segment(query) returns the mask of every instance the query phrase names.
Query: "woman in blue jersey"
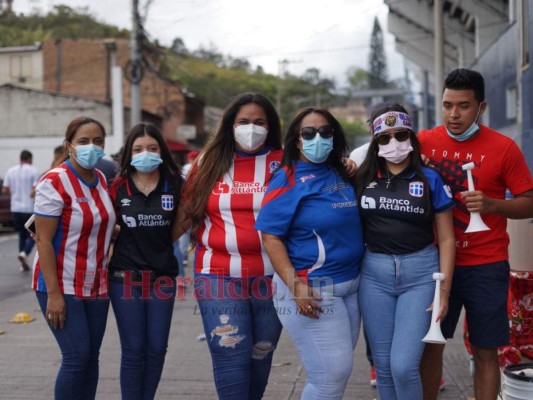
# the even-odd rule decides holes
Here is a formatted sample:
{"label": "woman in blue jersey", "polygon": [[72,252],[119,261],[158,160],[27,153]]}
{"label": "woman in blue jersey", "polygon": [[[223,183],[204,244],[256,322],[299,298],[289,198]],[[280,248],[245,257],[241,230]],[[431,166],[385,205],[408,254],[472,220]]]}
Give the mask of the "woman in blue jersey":
{"label": "woman in blue jersey", "polygon": [[360,319],[357,298],[360,264],[364,251],[362,232],[355,193],[342,159],[347,150],[344,133],[338,121],[325,109],[307,108],[297,114],[288,128],[281,166],[271,179],[255,227],[262,232],[262,239],[275,271],[274,281],[276,288],[274,300],[278,315],[300,354],[307,374],[307,380],[301,399],[341,399],[352,370],[353,353],[359,334]]}
{"label": "woman in blue jersey", "polygon": [[[423,166],[417,139],[413,131],[409,115],[401,105],[392,102],[374,108],[370,119],[373,136],[365,160],[356,173],[359,201],[367,250],[362,264],[359,300],[363,321],[368,337],[377,374],[377,385],[380,399],[422,400],[422,391],[419,366],[424,347],[422,340],[429,328],[431,316],[430,308],[435,289],[435,283],[432,278],[434,272],[443,272],[446,278],[441,285],[439,320],[444,318],[447,311],[455,254],[452,214],[453,201],[450,192],[434,169]],[[440,254],[434,244],[435,231],[437,235]]]}

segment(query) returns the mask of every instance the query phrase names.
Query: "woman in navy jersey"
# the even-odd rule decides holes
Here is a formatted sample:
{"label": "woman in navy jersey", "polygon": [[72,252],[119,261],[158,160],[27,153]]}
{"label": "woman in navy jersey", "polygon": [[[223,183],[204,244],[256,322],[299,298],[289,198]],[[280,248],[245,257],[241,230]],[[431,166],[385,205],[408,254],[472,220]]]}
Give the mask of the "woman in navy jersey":
{"label": "woman in navy jersey", "polygon": [[192,225],[191,239],[196,242],[195,267],[195,295],[197,299],[212,360],[215,383],[219,399],[261,399],[268,381],[273,356],[281,331],[281,326],[272,302],[271,284],[272,266],[262,245],[260,235],[253,227],[264,195],[265,185],[273,172],[279,165],[281,158],[281,130],[279,116],[268,99],[258,94],[247,93],[238,96],[228,105],[218,126],[194,164],[188,176],[184,194],[188,224]]}
{"label": "woman in navy jersey", "polygon": [[255,227],[262,232],[263,241],[276,273],[274,279],[276,290],[274,300],[278,315],[298,351],[303,362],[308,378],[301,399],[341,399],[353,367],[353,354],[359,334],[360,320],[357,298],[360,264],[365,250],[355,191],[342,158],[348,152],[342,127],[329,111],[319,108],[307,108],[298,113],[290,124],[286,137],[282,164],[270,182]]}
{"label": "woman in navy jersey", "polygon": [[122,350],[120,380],[123,399],[152,400],[155,396],[162,372],[166,354],[176,292],[177,260],[174,256],[172,231],[175,223],[183,179],[159,130],[153,124],[141,123],[133,127],[127,137],[121,161],[120,174],[113,182],[110,193],[117,211],[117,219],[120,227],[109,266],[110,286],[110,296],[119,332]]}
{"label": "woman in navy jersey", "polygon": [[65,145],[69,155],[68,159],[42,176],[36,188],[35,207],[35,217],[37,252],[35,258],[32,285],[36,293],[41,309],[62,352],[62,361],[55,385],[55,399],[95,399],[97,386],[99,350],[105,330],[109,306],[106,277],[107,255],[112,232],[115,222],[115,213],[108,191],[104,175],[95,168],[97,162],[104,155],[105,131],[101,123],[89,117],[80,117],[71,121],[66,130]]}
{"label": "woman in navy jersey", "polygon": [[[454,263],[455,249],[452,214],[453,201],[450,192],[436,171],[422,164],[420,152],[420,147],[412,127],[410,117],[401,105],[393,103],[386,103],[374,108],[370,120],[373,136],[366,158],[356,173],[360,210],[363,221],[366,251],[362,266],[359,299],[363,320],[370,344],[377,375],[378,396],[383,399],[415,400],[423,398],[419,367],[424,345],[422,341],[430,326],[431,312],[427,310],[431,305],[435,290],[433,273],[441,271],[446,279],[442,282],[437,320],[442,320],[446,316]],[[439,247],[439,252],[434,244],[436,237]]]}

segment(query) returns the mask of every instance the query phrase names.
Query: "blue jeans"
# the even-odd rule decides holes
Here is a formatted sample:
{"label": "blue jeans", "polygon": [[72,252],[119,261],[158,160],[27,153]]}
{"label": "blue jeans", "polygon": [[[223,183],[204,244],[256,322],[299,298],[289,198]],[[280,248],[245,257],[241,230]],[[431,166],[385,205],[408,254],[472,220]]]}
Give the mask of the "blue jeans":
{"label": "blue jeans", "polygon": [[117,281],[111,281],[110,288],[110,297],[118,328],[122,351],[120,377],[122,400],[146,400],[154,398],[161,376],[166,354],[176,292],[175,280],[168,278],[172,283],[170,288],[154,285],[147,285],[143,297],[143,287],[136,285],[129,286]]}
{"label": "blue jeans", "polygon": [[13,212],[12,217],[14,226],[18,233],[19,237],[19,252],[24,251],[28,256],[32,250],[35,243],[33,239],[28,232],[24,226],[24,225],[31,216],[31,213],[25,213]]}
{"label": "blue jeans", "polygon": [[422,399],[422,388],[419,370],[419,366],[425,344],[421,341],[430,327],[431,312],[426,311],[432,302],[435,290],[435,283],[432,278],[432,274],[439,271],[438,251],[431,245],[417,252],[401,255],[393,255],[374,253],[367,249],[363,261],[359,294],[359,302],[364,325],[367,333],[377,374],[377,385],[379,398],[389,400],[413,400]]}
{"label": "blue jeans", "polygon": [[197,274],[194,281],[195,293],[199,308],[195,311],[201,315],[213,365],[214,378],[219,400],[250,400],[261,399],[267,385],[270,372],[273,354],[278,342],[282,328],[272,301],[271,277],[241,278]]}
{"label": "blue jeans", "polygon": [[[77,399],[86,400],[95,398],[99,374],[99,352],[106,326],[109,304],[109,299],[89,299],[83,300],[72,295],[63,295],[66,305],[66,321],[63,329],[54,329],[49,326],[60,348],[62,355],[62,360],[55,384],[55,400],[68,400]],[[48,296],[46,292],[35,292],[46,322],[46,311]]]}
{"label": "blue jeans", "polygon": [[323,308],[323,312],[318,319],[312,319],[298,313],[296,303],[291,292],[279,277],[275,274],[274,281],[276,288],[274,303],[283,326],[287,331],[300,355],[307,375],[307,380],[301,398],[305,400],[312,399],[342,399],[346,385],[351,374],[353,365],[353,353],[358,339],[360,327],[360,317],[357,298],[359,278],[315,289],[320,292],[323,299],[317,303]]}

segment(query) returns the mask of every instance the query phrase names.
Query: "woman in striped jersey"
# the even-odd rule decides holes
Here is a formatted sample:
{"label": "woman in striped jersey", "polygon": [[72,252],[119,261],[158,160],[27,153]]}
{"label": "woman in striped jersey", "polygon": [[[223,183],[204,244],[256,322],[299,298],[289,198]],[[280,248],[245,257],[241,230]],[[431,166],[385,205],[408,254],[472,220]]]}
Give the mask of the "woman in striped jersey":
{"label": "woman in striped jersey", "polygon": [[106,325],[109,303],[106,278],[107,253],[116,217],[104,175],[94,167],[104,154],[105,130],[101,123],[89,117],[78,117],[69,123],[65,137],[65,146],[70,156],[68,160],[44,174],[36,187],[35,214],[37,253],[34,261],[32,286],[35,291],[43,313],[62,352],[62,363],[55,383],[55,399],[95,399],[98,378],[98,356]]}
{"label": "woman in striped jersey", "polygon": [[197,244],[195,263],[195,294],[197,298],[212,359],[215,382],[219,399],[261,399],[268,381],[272,359],[282,328],[273,305],[271,289],[272,266],[261,242],[260,234],[253,228],[264,194],[265,186],[273,171],[279,166],[282,154],[281,145],[281,130],[279,117],[272,104],[263,95],[247,93],[236,97],[225,110],[222,120],[194,165],[187,181],[184,196],[188,221],[192,226],[192,238]]}

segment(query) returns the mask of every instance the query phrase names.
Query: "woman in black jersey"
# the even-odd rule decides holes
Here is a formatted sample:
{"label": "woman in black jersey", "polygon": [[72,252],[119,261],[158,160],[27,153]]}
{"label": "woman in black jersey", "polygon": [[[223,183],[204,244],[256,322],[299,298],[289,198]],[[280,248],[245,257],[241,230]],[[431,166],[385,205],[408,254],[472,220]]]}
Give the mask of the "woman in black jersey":
{"label": "woman in black jersey", "polygon": [[110,296],[120,336],[122,351],[120,380],[123,399],[133,399],[146,400],[154,398],[163,368],[166,353],[176,291],[176,277],[178,273],[178,264],[173,252],[172,229],[177,220],[176,216],[183,179],[159,130],[151,124],[141,123],[132,128],[125,143],[120,174],[113,182],[110,193],[117,211],[117,219],[120,229],[109,266],[110,286]]}
{"label": "woman in black jersey", "polygon": [[[419,366],[424,347],[422,340],[430,325],[431,314],[428,310],[434,297],[435,284],[432,278],[434,272],[443,272],[446,277],[441,286],[441,304],[437,319],[443,319],[447,311],[455,254],[452,213],[453,201],[449,190],[435,171],[423,165],[417,140],[407,111],[400,104],[386,103],[375,108],[370,120],[373,137],[365,160],[357,171],[358,199],[363,222],[366,251],[362,266],[359,294],[359,302],[364,325],[367,332],[377,373],[377,385],[380,398],[390,400],[413,400],[422,399],[422,389]],[[440,252],[435,247],[435,231]]]}

